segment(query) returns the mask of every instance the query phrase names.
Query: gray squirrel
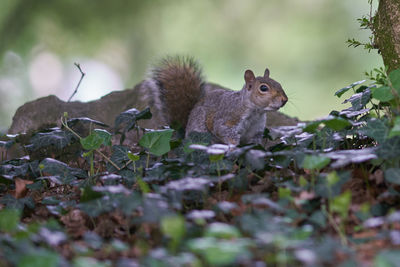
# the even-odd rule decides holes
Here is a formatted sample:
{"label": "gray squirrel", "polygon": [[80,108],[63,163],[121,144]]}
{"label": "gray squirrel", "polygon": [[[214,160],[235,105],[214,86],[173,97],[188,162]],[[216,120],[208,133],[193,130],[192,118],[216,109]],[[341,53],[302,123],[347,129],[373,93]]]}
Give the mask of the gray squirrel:
{"label": "gray squirrel", "polygon": [[278,110],[289,100],[280,84],[269,77],[270,71],[266,69],[263,76],[256,77],[251,70],[246,70],[244,76],[245,84],[239,92],[227,89],[215,84],[206,83],[199,66],[193,58],[187,57],[174,56],[165,58],[150,70],[149,77],[140,84],[139,88],[142,94],[157,110],[158,115],[163,122],[170,125],[176,122],[185,128],[186,138],[192,132],[207,132],[212,134],[214,141],[232,145],[255,143],[261,143],[266,121],[267,111]]}

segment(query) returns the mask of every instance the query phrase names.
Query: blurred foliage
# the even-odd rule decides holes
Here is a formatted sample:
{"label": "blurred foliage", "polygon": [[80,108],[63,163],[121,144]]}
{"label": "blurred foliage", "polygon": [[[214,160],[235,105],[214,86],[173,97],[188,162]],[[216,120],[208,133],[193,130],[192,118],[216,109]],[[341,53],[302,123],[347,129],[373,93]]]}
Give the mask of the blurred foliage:
{"label": "blurred foliage", "polygon": [[[208,80],[237,90],[242,87],[244,70],[250,68],[260,75],[268,65],[273,78],[281,82],[290,99],[283,112],[301,119],[310,119],[319,117],[338,107],[340,103],[331,96],[335,89],[362,78],[362,73],[380,65],[381,61],[378,55],[355,49],[348,49],[345,41],[350,38],[363,40],[368,38],[368,33],[359,31],[356,19],[368,12],[368,5],[361,1],[307,0],[303,1],[289,0],[214,1],[210,0],[198,1],[191,0],[153,1],[120,0],[116,1],[96,0],[83,1],[3,0],[0,4],[0,109],[0,129],[5,129],[10,125],[12,115],[18,106],[39,96],[55,94],[65,100],[71,95],[78,72],[73,66],[74,62],[82,63],[83,70],[95,78],[102,75],[84,62],[90,59],[106,64],[120,76],[124,87],[129,88],[144,78],[146,69],[155,60],[167,54],[189,54],[200,60]],[[63,76],[62,83],[51,90],[39,91],[31,85],[32,61],[42,52],[49,52],[56,56],[62,64]],[[52,66],[41,66],[39,71],[46,74]],[[98,98],[105,93],[97,91],[88,93]],[[110,91],[124,88],[109,88]]]}

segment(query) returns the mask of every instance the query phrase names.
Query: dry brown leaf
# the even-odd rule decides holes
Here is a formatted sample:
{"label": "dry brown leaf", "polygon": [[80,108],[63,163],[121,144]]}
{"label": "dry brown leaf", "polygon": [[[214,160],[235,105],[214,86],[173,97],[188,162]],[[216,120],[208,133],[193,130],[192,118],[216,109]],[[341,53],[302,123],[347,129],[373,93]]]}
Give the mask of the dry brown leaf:
{"label": "dry brown leaf", "polygon": [[24,180],[20,178],[16,178],[15,181],[15,191],[14,195],[16,199],[22,198],[26,195],[28,190],[26,187],[27,184],[31,184],[34,182],[29,180]]}
{"label": "dry brown leaf", "polygon": [[67,232],[72,236],[76,238],[80,237],[88,230],[86,226],[86,216],[80,210],[76,209],[72,210],[67,214],[61,217],[60,219],[65,225],[67,229]]}

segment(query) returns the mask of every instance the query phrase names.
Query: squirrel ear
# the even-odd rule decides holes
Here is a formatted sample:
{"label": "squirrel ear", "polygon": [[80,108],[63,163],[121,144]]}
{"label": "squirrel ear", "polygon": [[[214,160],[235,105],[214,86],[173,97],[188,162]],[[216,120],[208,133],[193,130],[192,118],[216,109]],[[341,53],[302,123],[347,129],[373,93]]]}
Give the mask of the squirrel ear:
{"label": "squirrel ear", "polygon": [[251,82],[255,79],[255,77],[254,73],[250,70],[246,70],[245,73],[244,77],[245,79],[246,84],[247,84]]}
{"label": "squirrel ear", "polygon": [[270,72],[268,68],[266,68],[264,73],[264,77],[267,78],[269,78]]}

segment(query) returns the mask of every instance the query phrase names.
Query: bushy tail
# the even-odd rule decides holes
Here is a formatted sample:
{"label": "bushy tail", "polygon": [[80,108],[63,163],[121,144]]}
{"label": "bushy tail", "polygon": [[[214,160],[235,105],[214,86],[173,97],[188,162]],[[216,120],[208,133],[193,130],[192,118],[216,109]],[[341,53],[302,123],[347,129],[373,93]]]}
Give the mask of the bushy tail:
{"label": "bushy tail", "polygon": [[185,128],[188,120],[189,115],[194,106],[200,99],[204,90],[204,82],[200,68],[196,61],[193,58],[189,57],[174,56],[165,58],[150,71],[151,78],[156,84],[160,92],[161,111],[169,124],[178,123]]}

